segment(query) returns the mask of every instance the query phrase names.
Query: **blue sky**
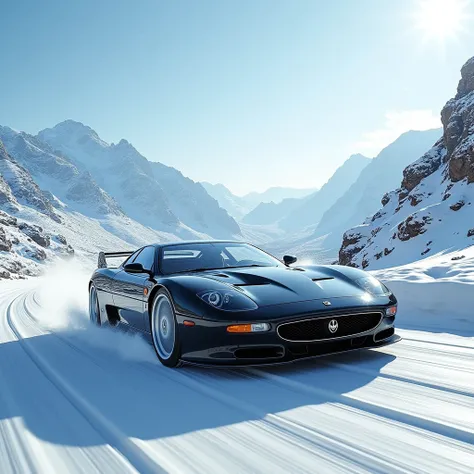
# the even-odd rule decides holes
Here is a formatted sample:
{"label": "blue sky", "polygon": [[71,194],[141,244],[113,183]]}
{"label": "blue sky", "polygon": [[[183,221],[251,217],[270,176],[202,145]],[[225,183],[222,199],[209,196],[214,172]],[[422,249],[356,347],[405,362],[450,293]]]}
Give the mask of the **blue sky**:
{"label": "blue sky", "polygon": [[313,0],[228,0],[52,1],[41,2],[21,0],[3,5],[1,15],[0,124],[33,133],[70,117],[93,127],[105,141],[116,142],[125,137],[146,157],[175,167],[194,180],[221,182],[238,194],[278,185],[301,187],[321,186],[351,153],[360,152],[372,156],[406,129],[436,127],[441,107],[455,92],[462,65],[474,52],[474,36],[458,29],[472,12],[473,4],[466,4],[463,21],[448,28],[454,34],[442,40],[415,17],[422,9],[422,0],[339,0],[334,2]]}

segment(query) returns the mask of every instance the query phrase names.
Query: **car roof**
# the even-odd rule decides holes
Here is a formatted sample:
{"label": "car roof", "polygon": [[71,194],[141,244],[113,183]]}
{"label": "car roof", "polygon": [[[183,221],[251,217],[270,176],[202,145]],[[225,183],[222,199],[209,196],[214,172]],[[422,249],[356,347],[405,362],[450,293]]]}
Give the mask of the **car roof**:
{"label": "car roof", "polygon": [[174,241],[150,244],[158,248],[176,245],[182,245],[205,244],[228,243],[244,244],[248,243],[244,241],[232,240],[185,240],[181,241]]}

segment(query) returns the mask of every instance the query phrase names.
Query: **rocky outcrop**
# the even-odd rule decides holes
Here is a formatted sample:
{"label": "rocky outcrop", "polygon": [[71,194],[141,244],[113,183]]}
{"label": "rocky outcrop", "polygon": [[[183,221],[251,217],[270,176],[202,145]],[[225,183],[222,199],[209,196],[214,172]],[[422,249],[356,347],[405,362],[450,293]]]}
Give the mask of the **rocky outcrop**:
{"label": "rocky outcrop", "polygon": [[400,241],[407,241],[422,234],[426,232],[426,225],[430,223],[432,219],[428,216],[424,216],[420,218],[414,215],[411,215],[398,225],[398,229],[397,236]]}
{"label": "rocky outcrop", "polygon": [[[15,198],[10,187],[3,177],[4,176],[0,175],[0,206],[5,206],[11,209],[18,209],[18,203]],[[0,146],[1,147],[1,141]],[[1,148],[0,152],[1,154]]]}
{"label": "rocky outcrop", "polygon": [[355,266],[352,262],[354,256],[362,250],[366,244],[367,240],[366,236],[356,230],[353,232],[347,232],[344,234],[342,247],[339,253],[339,264],[349,266]]}
{"label": "rocky outcrop", "polygon": [[[28,171],[22,167],[14,160],[9,156],[2,142],[0,142],[0,174],[3,178],[3,182],[7,183],[16,203],[24,203],[34,208],[40,212],[48,216],[56,222],[62,222],[59,216],[55,211],[52,205],[36,183]],[[5,192],[5,186],[2,194],[3,200],[7,200],[11,203],[13,203],[12,199]]]}
{"label": "rocky outcrop", "polygon": [[63,235],[48,233],[41,226],[22,221],[4,211],[0,211],[0,279],[4,279],[23,278],[27,276],[40,274],[43,264],[57,257],[68,258],[74,255],[74,250],[68,243]]}
{"label": "rocky outcrop", "polygon": [[[421,158],[405,168],[400,188],[385,195],[382,199],[383,208],[369,218],[361,225],[345,232],[340,252],[340,263],[354,266],[371,268],[404,263],[445,249],[454,245],[460,246],[473,244],[467,240],[474,235],[471,219],[474,199],[474,57],[463,66],[456,96],[447,102],[441,112],[441,119],[443,126],[443,136]],[[382,229],[374,235],[373,230],[377,228]],[[352,242],[358,239],[357,246]]]}
{"label": "rocky outcrop", "polygon": [[400,196],[406,195],[405,197],[425,178],[435,172],[441,165],[446,154],[446,150],[444,144],[444,140],[442,137],[429,151],[413,164],[408,166],[403,172],[403,179],[401,185],[401,191]]}
{"label": "rocky outcrop", "polygon": [[461,69],[461,79],[459,83],[456,97],[448,102],[441,113],[444,130],[444,141],[447,151],[449,164],[448,169],[451,180],[455,182],[465,179],[470,183],[474,182],[474,138],[472,134],[474,122],[474,60],[470,59]]}
{"label": "rocky outcrop", "polygon": [[46,248],[50,246],[50,236],[43,233],[43,229],[39,226],[25,223],[21,223],[18,227],[21,231],[29,237],[35,242],[42,247]]}
{"label": "rocky outcrop", "polygon": [[12,243],[7,237],[5,231],[1,226],[0,228],[0,251],[10,251],[12,247]]}

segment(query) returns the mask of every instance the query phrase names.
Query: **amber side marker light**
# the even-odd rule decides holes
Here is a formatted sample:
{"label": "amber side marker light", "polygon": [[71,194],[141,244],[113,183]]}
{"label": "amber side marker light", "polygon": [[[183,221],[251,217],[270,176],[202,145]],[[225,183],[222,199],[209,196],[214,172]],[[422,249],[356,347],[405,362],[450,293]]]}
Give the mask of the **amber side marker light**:
{"label": "amber side marker light", "polygon": [[195,323],[193,321],[185,320],[183,322],[184,327],[185,326],[190,327],[195,326]]}
{"label": "amber side marker light", "polygon": [[267,323],[256,323],[254,324],[246,324],[232,325],[227,327],[227,332],[234,333],[243,333],[264,332],[270,330],[270,325]]}

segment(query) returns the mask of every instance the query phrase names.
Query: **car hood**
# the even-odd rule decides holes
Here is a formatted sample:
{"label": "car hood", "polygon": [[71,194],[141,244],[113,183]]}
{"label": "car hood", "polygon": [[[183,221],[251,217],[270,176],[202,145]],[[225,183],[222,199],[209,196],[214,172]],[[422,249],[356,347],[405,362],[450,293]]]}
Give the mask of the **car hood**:
{"label": "car hood", "polygon": [[299,268],[271,267],[258,267],[246,268],[241,268],[204,272],[198,276],[202,278],[220,282],[241,290],[256,302],[259,307],[279,304],[292,303],[311,300],[337,298],[342,297],[361,296],[365,295],[365,291],[358,286],[353,280],[334,267]]}

